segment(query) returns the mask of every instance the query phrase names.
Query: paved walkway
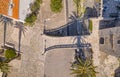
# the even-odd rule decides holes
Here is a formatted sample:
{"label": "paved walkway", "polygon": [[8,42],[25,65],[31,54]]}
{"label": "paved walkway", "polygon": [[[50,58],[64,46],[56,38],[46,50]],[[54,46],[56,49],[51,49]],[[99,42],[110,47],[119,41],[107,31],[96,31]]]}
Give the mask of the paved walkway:
{"label": "paved walkway", "polygon": [[[44,50],[44,44],[45,42],[44,43],[45,38],[41,37],[42,32],[43,34],[43,30],[44,24],[43,23],[45,19],[47,21],[46,24],[48,28],[51,28],[60,26],[65,23],[64,18],[63,11],[59,14],[58,14],[56,18],[56,14],[55,14],[50,11],[50,7],[49,6],[45,6],[45,5],[49,5],[49,1],[51,0],[44,0],[42,5],[41,7],[40,16],[39,16],[35,26],[31,28],[30,27],[28,28],[27,29],[25,33],[25,36],[22,36],[22,48],[21,46],[22,50],[21,48],[22,52],[22,57],[21,66],[19,71],[20,71],[19,77],[44,77],[44,64],[45,54],[43,57],[42,53]],[[63,19],[60,19],[61,17]],[[57,24],[58,26],[55,25]],[[59,19],[57,19],[58,17]],[[52,39],[51,41],[53,41]],[[61,20],[63,21],[60,21]],[[54,23],[55,22],[57,23]]]}
{"label": "paved walkway", "polygon": [[[93,19],[93,26],[94,24],[92,35],[91,33],[91,38],[89,39],[91,42],[93,53],[93,61],[95,66],[99,66],[100,64],[100,56],[99,43],[99,19],[95,20],[97,19]],[[95,70],[98,71],[99,71],[100,68],[99,67]],[[97,75],[97,77],[101,77],[99,76]]]}

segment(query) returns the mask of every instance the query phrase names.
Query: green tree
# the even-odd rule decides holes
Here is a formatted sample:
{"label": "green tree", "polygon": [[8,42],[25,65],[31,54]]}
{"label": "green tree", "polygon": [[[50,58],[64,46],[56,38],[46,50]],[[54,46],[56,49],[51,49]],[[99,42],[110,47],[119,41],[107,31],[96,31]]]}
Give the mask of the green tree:
{"label": "green tree", "polygon": [[4,35],[3,42],[3,46],[5,46],[6,38],[6,33],[7,25],[13,25],[13,21],[12,23],[13,20],[7,17],[0,15],[0,23],[1,21],[4,26]]}
{"label": "green tree", "polygon": [[3,71],[2,77],[6,77],[7,73],[9,72],[9,68],[10,68],[9,64],[6,62],[0,57],[0,69],[2,73]]}
{"label": "green tree", "polygon": [[16,57],[16,54],[14,49],[7,49],[5,52],[5,58],[8,60],[10,60]]}
{"label": "green tree", "polygon": [[37,2],[41,4],[42,2],[42,0],[36,0]]}
{"label": "green tree", "polygon": [[62,8],[63,8],[62,4],[62,0],[51,0],[50,7],[53,12],[57,13],[61,12]]}
{"label": "green tree", "polygon": [[33,12],[27,16],[25,20],[26,23],[24,24],[27,25],[33,26],[34,25],[37,18],[37,14],[36,16],[35,12]]}
{"label": "green tree", "polygon": [[97,73],[95,70],[95,68],[97,67],[93,66],[92,60],[91,59],[87,59],[84,61],[82,61],[82,60],[78,58],[78,63],[74,64],[73,65],[71,71],[72,69],[72,74],[75,74],[76,76],[77,77],[96,77],[96,73]]}
{"label": "green tree", "polygon": [[40,8],[40,3],[37,1],[35,2],[31,5],[31,11],[34,12],[35,10],[35,12],[39,10]]}

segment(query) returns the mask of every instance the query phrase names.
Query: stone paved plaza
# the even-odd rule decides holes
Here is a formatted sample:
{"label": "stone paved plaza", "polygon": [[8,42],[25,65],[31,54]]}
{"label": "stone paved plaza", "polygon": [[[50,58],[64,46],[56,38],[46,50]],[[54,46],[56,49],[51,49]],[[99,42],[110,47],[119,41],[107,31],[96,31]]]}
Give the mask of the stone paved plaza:
{"label": "stone paved plaza", "polygon": [[[46,47],[49,47],[54,45],[71,44],[75,44],[79,42],[77,41],[81,41],[81,39],[77,39],[75,38],[81,37],[85,41],[88,43],[90,43],[93,51],[93,63],[95,66],[99,66],[95,70],[99,72],[97,75],[97,77],[113,77],[114,75],[115,69],[117,69],[119,64],[118,59],[119,58],[112,55],[107,54],[99,50],[99,20],[101,20],[101,18],[91,18],[91,19],[93,22],[93,30],[91,34],[92,35],[82,36],[76,36],[56,37],[48,36],[43,34],[44,26],[45,24],[46,25],[48,29],[56,28],[62,26],[60,25],[66,24],[66,22],[65,18],[66,14],[64,8],[63,9],[61,13],[57,14],[52,13],[49,6],[44,6],[50,4],[49,0],[44,0],[42,6],[41,4],[41,9],[37,20],[35,25],[32,27],[24,26],[26,27],[25,34],[22,34],[21,47],[21,60],[16,59],[9,63],[12,67],[11,66],[10,72],[8,75],[8,77],[69,77],[75,77],[71,75],[70,74],[70,61],[71,63],[74,59],[74,49],[66,49],[68,48],[62,49],[57,49],[51,50],[47,52],[43,55],[42,54],[45,50]],[[18,49],[18,43],[19,37],[18,39],[19,31],[19,30],[13,26],[8,25],[7,28],[7,30],[6,41],[14,44],[16,49]],[[0,23],[0,45],[4,44],[3,43],[3,24]],[[44,20],[48,21],[44,24]],[[46,43],[45,41],[46,39]]]}

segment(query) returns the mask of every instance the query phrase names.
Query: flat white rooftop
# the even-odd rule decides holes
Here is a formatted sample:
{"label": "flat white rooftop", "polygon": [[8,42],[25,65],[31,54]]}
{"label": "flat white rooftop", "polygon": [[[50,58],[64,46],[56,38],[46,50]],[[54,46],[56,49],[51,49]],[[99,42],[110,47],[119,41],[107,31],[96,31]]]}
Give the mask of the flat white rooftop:
{"label": "flat white rooftop", "polygon": [[23,20],[27,17],[25,16],[30,13],[30,4],[35,0],[20,0],[19,9],[19,19],[25,21]]}

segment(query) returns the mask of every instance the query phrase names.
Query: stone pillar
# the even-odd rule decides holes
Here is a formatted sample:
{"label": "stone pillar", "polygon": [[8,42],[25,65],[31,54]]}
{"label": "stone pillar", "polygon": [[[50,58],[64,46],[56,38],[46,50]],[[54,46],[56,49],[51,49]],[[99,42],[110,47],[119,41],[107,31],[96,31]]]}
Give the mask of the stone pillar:
{"label": "stone pillar", "polygon": [[101,7],[100,12],[100,17],[102,17],[103,13],[103,0],[101,0],[101,2],[100,9]]}

